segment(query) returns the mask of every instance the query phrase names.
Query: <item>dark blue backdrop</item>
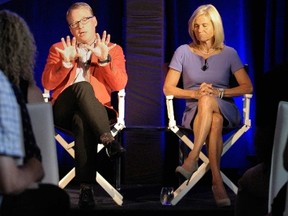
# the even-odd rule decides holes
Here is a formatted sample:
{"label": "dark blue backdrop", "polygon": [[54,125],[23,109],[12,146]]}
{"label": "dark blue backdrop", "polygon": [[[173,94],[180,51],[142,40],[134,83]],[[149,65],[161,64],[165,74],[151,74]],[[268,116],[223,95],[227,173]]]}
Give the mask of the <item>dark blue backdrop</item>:
{"label": "dark blue backdrop", "polygon": [[[261,107],[257,107],[257,97],[261,94],[268,94],[271,90],[271,86],[261,86],[262,77],[266,72],[282,62],[288,61],[288,28],[287,30],[288,23],[285,13],[287,14],[288,8],[287,0],[267,0],[259,2],[248,0],[235,0],[231,1],[213,0],[208,1],[202,0],[168,0],[163,1],[165,26],[164,24],[165,34],[163,38],[165,58],[164,62],[169,62],[175,49],[181,44],[190,42],[187,24],[192,12],[201,4],[211,3],[215,5],[222,16],[225,32],[225,40],[226,44],[232,46],[238,51],[243,62],[249,64],[249,73],[253,81],[255,87],[255,91],[252,103],[252,110],[253,128],[245,136],[244,144],[239,147],[235,151],[231,156],[235,159],[239,154],[243,156],[235,163],[241,164],[244,157],[254,154],[253,137],[257,109],[261,109]],[[35,71],[35,76],[38,86],[42,88],[41,81],[41,76],[45,63],[49,48],[52,43],[59,41],[61,37],[65,36],[70,33],[66,23],[65,16],[66,11],[69,5],[76,1],[68,0],[63,1],[47,0],[6,0],[0,2],[0,9],[10,9],[20,14],[28,23],[35,37],[38,49],[37,65]],[[129,1],[137,2],[137,0],[91,0],[86,2],[92,6],[95,12],[99,23],[97,30],[100,34],[103,30],[107,30],[112,36],[112,41],[122,45],[126,54],[126,40],[128,36],[126,32],[126,19],[128,12],[126,6]],[[167,108],[163,105],[161,108],[163,116],[160,116],[161,122],[155,120],[147,123],[151,126],[157,127],[165,126],[167,122],[164,116]],[[137,110],[127,109],[127,113],[130,117],[126,123],[132,127],[135,123],[132,118],[137,115]],[[137,71],[128,71],[128,75],[133,73],[133,79],[129,79],[129,83],[145,82],[141,76],[137,77]],[[144,110],[152,105],[150,101],[141,91],[141,96],[142,106]],[[145,3],[151,5],[160,1],[154,0],[143,1],[139,0],[139,7],[143,7]],[[177,118],[180,119],[183,108],[183,104],[179,104]],[[156,90],[152,88],[147,90],[147,94],[151,95]],[[133,101],[129,101],[129,95],[127,99],[133,108]],[[148,86],[150,85],[149,76],[146,80]],[[158,86],[156,91],[163,91]],[[143,122],[135,122],[139,126]],[[137,95],[137,91],[132,92]],[[151,76],[151,80],[155,77]]]}

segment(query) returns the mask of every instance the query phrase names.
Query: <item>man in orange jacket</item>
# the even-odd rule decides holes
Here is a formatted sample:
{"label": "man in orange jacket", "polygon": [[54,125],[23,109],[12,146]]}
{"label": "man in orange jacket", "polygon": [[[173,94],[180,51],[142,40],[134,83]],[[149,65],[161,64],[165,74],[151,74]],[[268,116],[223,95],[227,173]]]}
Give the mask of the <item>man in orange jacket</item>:
{"label": "man in orange jacket", "polygon": [[125,150],[114,138],[111,134],[108,115],[106,109],[111,107],[111,92],[120,90],[126,87],[128,79],[125,64],[126,60],[121,47],[110,42],[110,35],[104,31],[101,37],[95,30],[98,23],[91,7],[87,4],[83,2],[78,2],[71,5],[67,12],[66,17],[72,37],[61,38],[61,42],[56,43],[51,46],[42,77],[42,84],[45,89],[52,91],[51,103],[53,103],[54,121],[56,125],[71,131],[75,137],[75,158],[76,178],[80,184],[80,188],[79,207],[94,207],[93,184],[95,182],[96,168],[95,160],[97,147],[97,143],[101,141],[107,149],[107,153],[109,157],[116,157],[122,154]]}

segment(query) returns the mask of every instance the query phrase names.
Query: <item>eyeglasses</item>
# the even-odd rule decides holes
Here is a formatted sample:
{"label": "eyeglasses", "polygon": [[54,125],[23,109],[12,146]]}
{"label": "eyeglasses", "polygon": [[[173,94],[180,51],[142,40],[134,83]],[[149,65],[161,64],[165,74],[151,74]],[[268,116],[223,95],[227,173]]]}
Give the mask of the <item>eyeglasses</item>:
{"label": "eyeglasses", "polygon": [[73,23],[69,25],[69,27],[74,29],[75,28],[79,27],[80,22],[83,26],[84,25],[87,24],[90,19],[94,17],[95,16],[91,16],[89,17],[85,17],[80,20]]}

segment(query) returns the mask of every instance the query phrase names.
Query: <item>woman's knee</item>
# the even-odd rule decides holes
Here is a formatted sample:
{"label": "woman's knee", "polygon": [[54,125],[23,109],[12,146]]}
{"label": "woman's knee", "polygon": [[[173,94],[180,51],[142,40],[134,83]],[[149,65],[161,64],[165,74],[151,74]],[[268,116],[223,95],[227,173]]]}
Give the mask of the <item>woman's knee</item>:
{"label": "woman's knee", "polygon": [[216,108],[214,108],[217,104],[215,98],[210,96],[202,96],[198,101],[198,110],[201,111],[206,112],[210,110],[212,111]]}

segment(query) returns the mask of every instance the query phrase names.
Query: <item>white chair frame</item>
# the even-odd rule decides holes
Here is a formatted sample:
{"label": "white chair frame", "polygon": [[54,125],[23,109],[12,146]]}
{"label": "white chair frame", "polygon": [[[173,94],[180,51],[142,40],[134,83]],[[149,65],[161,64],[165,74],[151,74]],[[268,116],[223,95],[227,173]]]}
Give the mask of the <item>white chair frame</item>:
{"label": "white chair frame", "polygon": [[[269,214],[272,209],[272,204],[274,199],[277,195],[281,188],[288,180],[288,173],[285,169],[283,165],[283,155],[288,136],[288,101],[280,101],[278,105],[276,124],[274,136],[273,147],[271,161],[271,167],[269,183],[268,209]],[[288,188],[287,186],[286,201],[284,216],[288,216]]]}
{"label": "white chair frame", "polygon": [[[118,114],[117,121],[111,130],[112,135],[115,137],[121,130],[125,128],[125,98],[126,94],[125,89],[121,89],[123,90],[118,91]],[[105,179],[99,172],[96,172],[96,181],[112,198],[120,207],[123,203],[123,196],[118,192],[119,188],[120,180],[116,178],[116,189],[107,181]],[[68,143],[59,133],[55,132],[55,138],[62,147],[70,154],[72,158],[75,158],[75,153],[73,148],[75,144],[74,141]],[[61,178],[58,185],[62,188],[65,188],[69,183],[75,176],[75,167],[74,167],[62,178]],[[45,89],[43,95],[45,102],[48,102],[50,97],[50,91]],[[120,157],[116,165],[117,166],[116,171],[120,179],[120,168],[121,170]],[[99,142],[98,144],[97,153],[105,146]]]}
{"label": "white chair frame", "polygon": [[[203,163],[199,166],[198,170],[194,173],[190,179],[190,181],[186,180],[174,191],[174,197],[170,204],[176,205],[203,176],[210,169],[208,156],[201,152],[199,157]],[[250,111],[250,105],[252,94],[245,94],[242,99],[243,107],[243,126],[235,131],[229,138],[225,140],[222,155],[223,156],[228,150],[243,134],[249,130],[251,126]],[[174,111],[173,100],[174,96],[170,95],[166,97],[166,103],[168,118],[169,119],[168,128],[170,130],[174,133],[191,149],[193,149],[194,144],[185,134],[181,132],[181,129],[177,125],[174,115]],[[221,175],[224,182],[236,195],[238,188],[221,170]]]}

